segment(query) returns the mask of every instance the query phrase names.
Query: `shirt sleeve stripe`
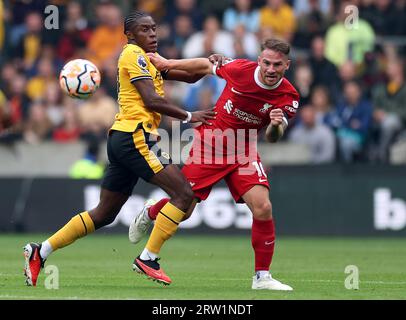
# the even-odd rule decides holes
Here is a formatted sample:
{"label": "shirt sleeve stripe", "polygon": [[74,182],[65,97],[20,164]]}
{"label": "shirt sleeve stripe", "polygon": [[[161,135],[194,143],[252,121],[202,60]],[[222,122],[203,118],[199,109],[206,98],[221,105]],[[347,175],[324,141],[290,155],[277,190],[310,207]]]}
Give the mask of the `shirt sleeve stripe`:
{"label": "shirt sleeve stripe", "polygon": [[139,80],[148,79],[152,80],[152,77],[148,76],[138,76],[140,77],[135,77],[131,79],[130,80],[131,84],[132,83],[135,81]]}

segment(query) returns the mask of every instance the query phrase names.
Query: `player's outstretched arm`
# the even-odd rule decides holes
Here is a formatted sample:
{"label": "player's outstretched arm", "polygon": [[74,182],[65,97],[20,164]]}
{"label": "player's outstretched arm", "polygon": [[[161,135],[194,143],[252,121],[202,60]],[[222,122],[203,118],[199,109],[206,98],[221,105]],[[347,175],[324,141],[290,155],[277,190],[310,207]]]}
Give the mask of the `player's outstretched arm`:
{"label": "player's outstretched arm", "polygon": [[[194,83],[198,81],[206,75],[207,74],[196,74],[181,70],[176,70],[172,69],[174,70],[165,70],[164,73],[164,79],[169,80],[181,81],[183,82],[190,83]],[[230,59],[221,54],[213,54],[208,57],[209,60],[213,65],[218,64],[220,67],[226,63],[232,59]]]}
{"label": "player's outstretched arm", "polygon": [[216,113],[212,110],[208,110],[192,112],[188,112],[168,102],[167,100],[156,93],[152,80],[148,79],[143,79],[132,82],[141,96],[145,105],[149,109],[156,112],[163,114],[188,122],[200,122],[211,125],[210,120],[215,118]]}
{"label": "player's outstretched arm", "polygon": [[147,53],[148,56],[157,69],[161,71],[166,70],[180,70],[185,71],[191,74],[195,74],[204,75],[212,74],[213,70],[213,65],[208,58],[179,59],[167,59],[159,55],[160,54]]}
{"label": "player's outstretched arm", "polygon": [[287,126],[287,122],[284,113],[281,109],[273,109],[270,113],[270,117],[271,121],[266,130],[265,134],[266,138],[269,142],[274,143],[280,140],[282,137]]}

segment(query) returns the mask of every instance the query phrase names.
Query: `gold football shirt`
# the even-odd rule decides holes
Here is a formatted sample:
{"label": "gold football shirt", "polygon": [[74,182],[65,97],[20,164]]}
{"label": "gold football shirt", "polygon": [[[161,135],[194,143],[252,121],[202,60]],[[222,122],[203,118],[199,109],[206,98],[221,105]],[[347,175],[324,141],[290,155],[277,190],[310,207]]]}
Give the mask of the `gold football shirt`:
{"label": "gold football shirt", "polygon": [[156,91],[160,96],[164,97],[163,84],[163,79],[161,74],[150,61],[143,49],[136,45],[127,43],[124,47],[118,61],[118,74],[117,78],[119,111],[115,118],[115,121],[111,129],[126,132],[134,132],[141,123],[146,132],[158,135],[157,130],[162,116],[158,113],[148,109],[139,93],[133,83],[138,80],[147,79],[152,79]]}

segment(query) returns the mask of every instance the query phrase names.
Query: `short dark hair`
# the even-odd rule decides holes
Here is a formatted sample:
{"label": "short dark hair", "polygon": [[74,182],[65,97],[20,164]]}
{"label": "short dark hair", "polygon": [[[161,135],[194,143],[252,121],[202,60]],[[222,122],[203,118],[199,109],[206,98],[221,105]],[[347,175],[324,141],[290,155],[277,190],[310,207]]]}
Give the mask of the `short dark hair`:
{"label": "short dark hair", "polygon": [[133,26],[133,25],[137,24],[139,19],[141,18],[150,16],[150,15],[144,12],[140,11],[134,11],[125,17],[124,24],[124,32],[126,35],[126,31],[130,31]]}
{"label": "short dark hair", "polygon": [[261,51],[266,50],[264,49],[269,49],[274,51],[279,52],[288,56],[290,52],[290,45],[286,42],[282,40],[278,39],[267,39],[261,43]]}

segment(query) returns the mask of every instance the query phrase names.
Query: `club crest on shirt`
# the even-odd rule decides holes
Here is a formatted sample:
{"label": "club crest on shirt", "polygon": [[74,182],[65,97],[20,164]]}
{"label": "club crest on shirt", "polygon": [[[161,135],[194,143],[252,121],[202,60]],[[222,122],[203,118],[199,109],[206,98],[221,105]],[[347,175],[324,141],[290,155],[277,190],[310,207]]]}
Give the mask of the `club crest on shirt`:
{"label": "club crest on shirt", "polygon": [[265,113],[269,110],[268,109],[272,107],[274,105],[268,104],[270,103],[265,103],[261,109],[259,110],[261,113]]}
{"label": "club crest on shirt", "polygon": [[137,63],[141,68],[142,69],[146,69],[147,65],[147,63],[144,56],[142,55],[138,55],[137,62]]}

